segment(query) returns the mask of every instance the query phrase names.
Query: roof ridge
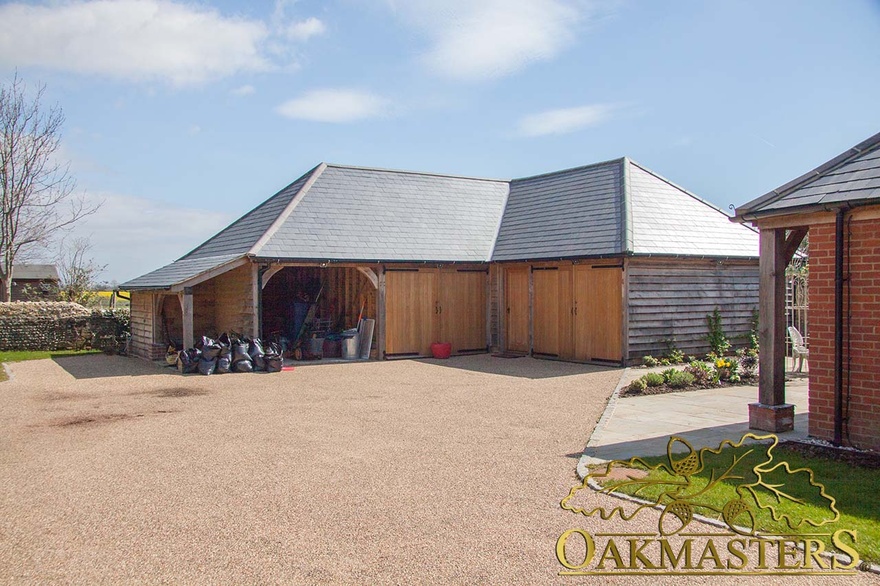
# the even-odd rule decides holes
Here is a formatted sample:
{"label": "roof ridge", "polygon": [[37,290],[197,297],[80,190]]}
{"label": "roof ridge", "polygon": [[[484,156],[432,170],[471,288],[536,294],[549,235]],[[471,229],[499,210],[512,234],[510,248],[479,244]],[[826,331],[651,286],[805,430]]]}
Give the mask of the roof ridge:
{"label": "roof ridge", "polygon": [[508,183],[512,180],[506,179],[498,179],[434,172],[417,171],[376,167],[337,164],[335,163],[324,163],[325,166],[334,168],[392,173],[412,175],[428,176],[461,179],[491,182],[496,183]]}
{"label": "roof ridge", "polygon": [[512,179],[509,181],[522,181],[541,178],[575,171],[579,171],[601,166],[621,163],[626,160],[626,156],[589,164],[556,171],[552,171],[534,175]]}
{"label": "roof ridge", "polygon": [[754,211],[757,206],[763,207],[767,204],[774,203],[799,188],[846,164],[851,160],[877,149],[880,145],[880,131],[842,153],[809,171],[757,198],[748,202],[736,209],[736,218]]}
{"label": "roof ridge", "polygon": [[634,230],[632,209],[630,167],[632,160],[625,156],[622,158],[621,171],[621,249],[624,254],[634,253]]}
{"label": "roof ridge", "polygon": [[[223,228],[174,261],[183,260],[196,252],[206,245],[253,213],[267,205],[274,199],[279,196],[303,178],[312,174],[317,166],[311,169],[304,174],[288,184],[274,194],[240,216],[233,220]],[[212,257],[217,255],[208,255]]]}
{"label": "roof ridge", "polygon": [[311,174],[305,183],[291,199],[285,208],[276,218],[265,232],[246,253],[249,256],[255,256],[284,223],[293,211],[328,165],[322,162],[318,166],[314,168]]}
{"label": "roof ridge", "polygon": [[629,159],[630,164],[635,166],[649,174],[686,194],[692,198],[722,214],[728,219],[733,217],[718,206],[699,196],[663,176],[631,159]]}
{"label": "roof ridge", "polygon": [[491,245],[488,256],[487,261],[491,263],[494,256],[507,207],[510,199],[510,182],[507,183],[507,188],[499,214],[495,232],[492,238]]}

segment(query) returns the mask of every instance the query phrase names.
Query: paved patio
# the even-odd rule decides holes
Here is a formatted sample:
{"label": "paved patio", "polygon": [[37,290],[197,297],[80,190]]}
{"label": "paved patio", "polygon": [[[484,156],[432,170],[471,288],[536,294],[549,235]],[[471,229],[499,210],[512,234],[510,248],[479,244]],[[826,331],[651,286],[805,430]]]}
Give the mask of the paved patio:
{"label": "paved patio", "polygon": [[[632,380],[645,373],[644,369],[628,369],[592,435],[578,466],[578,472],[581,477],[587,474],[586,467],[599,462],[640,456],[665,454],[669,436],[675,435],[685,438],[696,447],[716,446],[724,439],[738,440],[745,432],[757,433],[748,428],[748,404],[756,401],[758,390],[756,386],[744,386],[634,397],[618,398],[618,392]],[[807,437],[808,415],[808,379],[802,375],[795,375],[786,380],[786,399],[795,405],[795,430],[778,434],[781,440],[800,439]]]}

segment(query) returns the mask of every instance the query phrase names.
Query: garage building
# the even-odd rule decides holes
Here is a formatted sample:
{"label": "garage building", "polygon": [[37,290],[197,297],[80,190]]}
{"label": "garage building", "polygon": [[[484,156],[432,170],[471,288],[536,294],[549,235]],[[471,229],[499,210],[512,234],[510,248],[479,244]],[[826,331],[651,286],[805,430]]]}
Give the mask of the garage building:
{"label": "garage building", "polygon": [[726,213],[627,158],[516,180],[497,180],[320,164],[179,260],[120,286],[132,292],[132,352],[151,360],[162,356],[170,340],[190,345],[196,337],[227,331],[258,337],[293,336],[299,308],[316,301],[316,315],[333,329],[354,327],[359,316],[376,319],[374,358],[427,357],[432,341],[451,342],[454,354],[499,351],[566,360],[627,363],[647,354],[664,354],[672,344],[688,353],[706,352],[706,315],[719,307],[729,337],[744,342],[758,301],[758,235],[750,228],[729,222]]}

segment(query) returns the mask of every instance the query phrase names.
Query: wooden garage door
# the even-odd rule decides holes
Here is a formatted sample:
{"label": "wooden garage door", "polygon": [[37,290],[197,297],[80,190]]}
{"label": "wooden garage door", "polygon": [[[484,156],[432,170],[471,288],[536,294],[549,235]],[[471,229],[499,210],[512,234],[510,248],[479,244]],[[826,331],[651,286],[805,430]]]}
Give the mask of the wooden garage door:
{"label": "wooden garage door", "polygon": [[620,361],[622,356],[622,271],[620,267],[608,267],[574,266],[573,302],[574,358],[578,360],[599,360]]}
{"label": "wooden garage door", "polygon": [[560,351],[559,322],[561,309],[560,304],[560,281],[558,268],[535,268],[532,273],[534,297],[533,306],[533,353],[551,356],[559,356]]}
{"label": "wooden garage door", "polygon": [[475,270],[467,269],[445,269],[440,272],[438,302],[441,341],[452,343],[452,352],[457,353],[487,350],[486,319],[486,296],[488,272],[484,269]]}
{"label": "wooden garage door", "polygon": [[429,355],[431,342],[436,341],[437,307],[436,301],[437,273],[436,269],[387,269],[385,274],[386,290],[386,356]]}
{"label": "wooden garage door", "polygon": [[589,319],[592,326],[592,359],[618,361],[622,359],[622,269],[618,267],[592,268],[592,297],[589,303]]}
{"label": "wooden garage door", "polygon": [[505,345],[507,351],[527,353],[530,349],[529,332],[529,268],[524,268],[507,269],[505,276]]}

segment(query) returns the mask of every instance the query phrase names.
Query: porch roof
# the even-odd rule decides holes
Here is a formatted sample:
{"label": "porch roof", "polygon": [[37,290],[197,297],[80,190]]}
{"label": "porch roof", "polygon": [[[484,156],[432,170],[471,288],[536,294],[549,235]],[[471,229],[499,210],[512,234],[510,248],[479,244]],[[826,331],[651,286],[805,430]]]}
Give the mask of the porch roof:
{"label": "porch roof", "polygon": [[774,190],[737,208],[734,220],[743,222],[773,215],[807,212],[838,207],[880,203],[880,132],[854,147],[812,170]]}

